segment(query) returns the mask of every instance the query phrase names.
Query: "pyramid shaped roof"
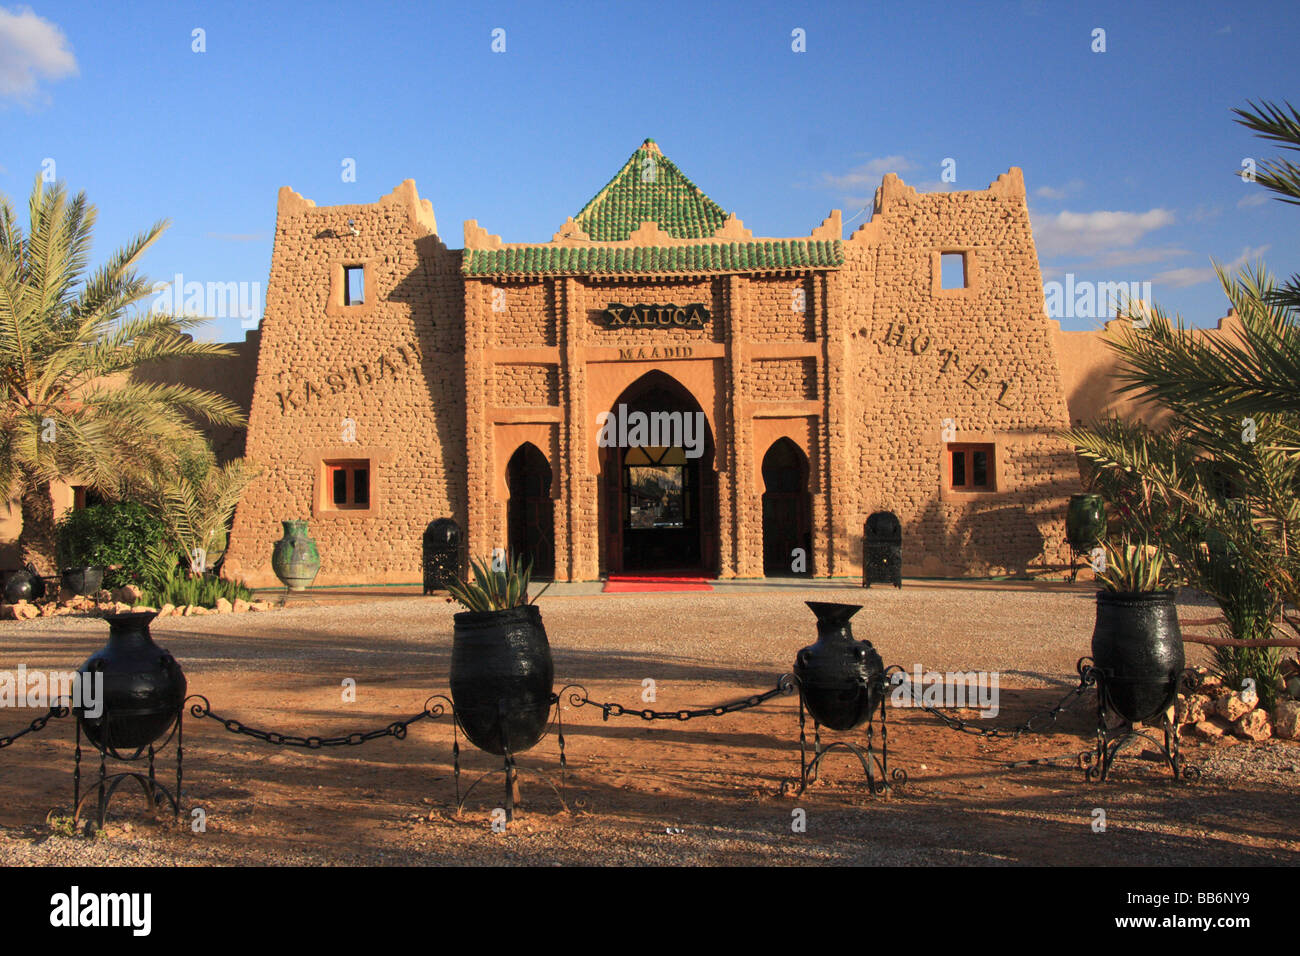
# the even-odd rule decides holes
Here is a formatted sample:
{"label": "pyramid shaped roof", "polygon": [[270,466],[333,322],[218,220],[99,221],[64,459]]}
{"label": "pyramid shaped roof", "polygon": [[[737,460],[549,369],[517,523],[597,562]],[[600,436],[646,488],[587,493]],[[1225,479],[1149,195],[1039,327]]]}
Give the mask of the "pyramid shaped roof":
{"label": "pyramid shaped roof", "polygon": [[727,219],[727,213],[711,199],[663,154],[653,139],[646,139],[608,184],[597,193],[573,219],[593,241],[625,241],[643,222],[652,221],[675,239],[701,239],[713,236]]}

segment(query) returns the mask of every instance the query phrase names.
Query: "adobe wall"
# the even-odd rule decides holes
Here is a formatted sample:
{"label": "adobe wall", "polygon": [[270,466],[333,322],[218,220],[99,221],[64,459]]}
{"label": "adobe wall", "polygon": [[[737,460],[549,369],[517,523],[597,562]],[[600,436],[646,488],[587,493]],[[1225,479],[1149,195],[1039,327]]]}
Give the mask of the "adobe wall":
{"label": "adobe wall", "polygon": [[[306,517],[323,559],[317,584],[411,582],[420,580],[420,541],[428,521],[448,514],[465,525],[465,400],[460,255],[447,250],[438,237],[431,204],[418,198],[413,181],[407,180],[376,204],[318,207],[286,187],[280,190],[275,240],[245,457],[264,470],[237,508],[225,573],[259,587],[277,583],[270,565],[273,544],[282,536],[281,520]],[[330,510],[324,482],[324,460],[371,459],[370,508],[363,510]],[[364,305],[343,305],[343,266],[365,265]],[[345,433],[345,418],[355,422],[355,437]]]}
{"label": "adobe wall", "polygon": [[[1062,379],[1072,424],[1086,424],[1097,418],[1118,417],[1154,422],[1162,416],[1152,407],[1116,390],[1123,384],[1117,374],[1120,364],[1119,355],[1106,343],[1121,329],[1129,324],[1127,320],[1113,319],[1102,328],[1087,330],[1062,330],[1057,322],[1053,322],[1053,333],[1060,362]],[[1230,310],[1228,314],[1220,318],[1213,329],[1195,329],[1191,333],[1204,341],[1234,341],[1242,323],[1235,311]]]}
{"label": "adobe wall", "polygon": [[[833,464],[847,480],[838,483],[844,511],[835,517],[850,552],[842,557],[856,565],[864,520],[874,510],[893,510],[903,522],[905,574],[1013,574],[1061,560],[1065,498],[1080,488],[1074,453],[1054,434],[1068,422],[1053,332],[1045,313],[1043,292],[1020,169],[1014,168],[984,191],[920,194],[889,174],[877,192],[874,217],[845,243],[846,268],[831,276],[834,320],[827,347],[848,346],[850,384],[847,414],[847,446]],[[944,425],[954,428],[949,441],[996,444],[996,494],[949,490]],[[966,288],[940,289],[940,253],[966,252]]]}

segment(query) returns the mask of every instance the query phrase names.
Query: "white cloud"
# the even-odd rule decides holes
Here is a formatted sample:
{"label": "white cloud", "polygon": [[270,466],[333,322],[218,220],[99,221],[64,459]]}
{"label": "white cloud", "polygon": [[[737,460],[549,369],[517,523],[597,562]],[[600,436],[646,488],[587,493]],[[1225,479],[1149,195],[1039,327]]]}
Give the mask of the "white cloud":
{"label": "white cloud", "polygon": [[875,158],[857,166],[842,176],[823,172],[821,183],[824,187],[838,189],[858,189],[865,185],[878,186],[884,174],[888,172],[900,172],[912,169],[915,165],[900,155]]}
{"label": "white cloud", "polygon": [[1271,198],[1271,194],[1266,190],[1260,188],[1252,192],[1236,203],[1237,208],[1251,208],[1263,205]]}
{"label": "white cloud", "polygon": [[1086,269],[1107,269],[1151,264],[1191,254],[1189,250],[1172,247],[1156,247],[1140,249],[1117,250],[1099,255],[1087,263]]}
{"label": "white cloud", "polygon": [[[1152,277],[1154,283],[1178,288],[1182,288],[1214,281],[1218,278],[1213,267],[1196,268],[1185,267],[1158,273]],[[1250,262],[1261,257],[1270,248],[1269,244],[1257,247],[1245,247],[1236,259],[1223,266],[1229,272],[1237,271]]]}
{"label": "white cloud", "polygon": [[1157,207],[1146,212],[1102,211],[1079,213],[1066,210],[1049,217],[1036,216],[1031,209],[1035,242],[1041,255],[1049,256],[1062,255],[1087,256],[1122,247],[1132,246],[1148,233],[1173,223],[1175,218],[1172,212]]}
{"label": "white cloud", "polygon": [[28,100],[38,95],[38,83],[41,78],[56,79],[76,74],[78,69],[76,59],[62,30],[55,24],[36,15],[29,7],[19,7],[12,10],[0,7],[0,98]]}
{"label": "white cloud", "polygon": [[1075,179],[1068,182],[1061,187],[1043,186],[1038,188],[1033,192],[1036,197],[1055,200],[1065,199],[1067,195],[1080,191],[1085,185],[1082,180]]}

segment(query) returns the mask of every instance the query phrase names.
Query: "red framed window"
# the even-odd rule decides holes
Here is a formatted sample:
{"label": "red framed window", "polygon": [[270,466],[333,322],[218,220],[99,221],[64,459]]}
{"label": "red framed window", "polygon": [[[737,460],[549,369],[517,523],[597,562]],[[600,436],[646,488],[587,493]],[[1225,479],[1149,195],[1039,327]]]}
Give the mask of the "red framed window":
{"label": "red framed window", "polygon": [[995,457],[993,444],[949,444],[947,450],[949,458],[949,486],[952,490],[965,491],[996,491]]}
{"label": "red framed window", "polygon": [[371,469],[369,460],[353,460],[324,462],[326,484],[324,505],[329,509],[344,510],[368,509],[371,503],[370,488]]}

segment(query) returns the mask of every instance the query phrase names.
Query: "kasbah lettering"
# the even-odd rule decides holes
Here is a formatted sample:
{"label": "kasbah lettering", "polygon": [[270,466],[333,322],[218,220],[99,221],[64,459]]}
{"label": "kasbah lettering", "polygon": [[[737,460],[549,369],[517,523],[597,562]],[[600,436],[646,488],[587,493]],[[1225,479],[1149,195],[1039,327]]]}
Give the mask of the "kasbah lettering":
{"label": "kasbah lettering", "polygon": [[[421,356],[418,346],[414,341],[392,347],[396,357],[391,360],[386,352],[380,353],[371,372],[371,363],[356,364],[326,375],[325,382],[329,394],[335,395],[353,388],[363,388],[390,375],[395,378],[405,369],[419,363]],[[321,402],[325,393],[312,379],[305,379],[298,393],[292,387],[276,393],[282,415],[306,406],[313,401]]]}

